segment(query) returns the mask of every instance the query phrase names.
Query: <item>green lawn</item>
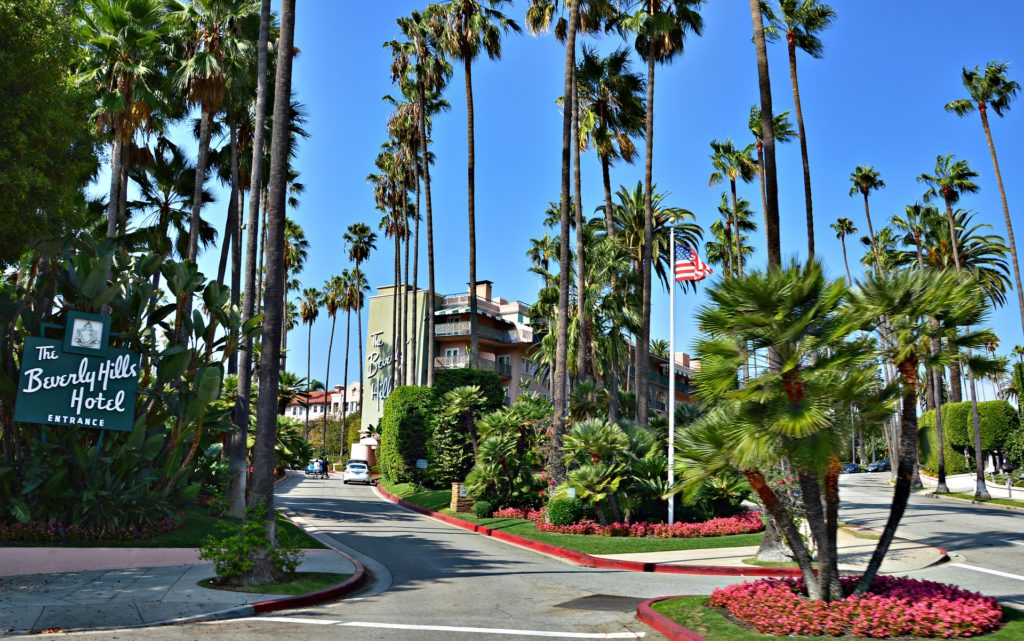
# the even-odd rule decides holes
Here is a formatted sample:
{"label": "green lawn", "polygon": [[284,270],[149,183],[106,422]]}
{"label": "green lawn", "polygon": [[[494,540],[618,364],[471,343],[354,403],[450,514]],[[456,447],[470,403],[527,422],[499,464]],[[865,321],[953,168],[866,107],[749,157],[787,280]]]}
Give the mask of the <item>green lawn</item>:
{"label": "green lawn", "polygon": [[[990,503],[1008,506],[1024,508],[1024,500],[1020,500],[1004,498],[992,498],[984,501],[977,501],[980,503]],[[950,493],[942,496],[947,496],[959,499],[974,501],[974,495],[970,493]]]}
{"label": "green lawn", "polygon": [[454,513],[447,507],[450,503],[450,490],[418,490],[409,484],[392,484],[381,482],[381,486],[388,491],[410,502],[435,511],[440,511],[462,520],[538,541],[588,554],[600,555],[685,550],[760,545],[761,533],[715,537],[663,539],[628,537],[609,537],[589,535],[572,535],[542,532],[538,532],[533,522],[521,519],[480,519],[471,514],[463,513]]}
{"label": "green lawn", "polygon": [[[761,634],[751,631],[732,622],[715,609],[707,607],[708,598],[704,596],[686,596],[655,603],[653,609],[701,635],[710,641],[777,641],[782,638],[789,640],[819,641],[825,637],[799,637],[791,636],[783,637]],[[978,638],[990,641],[1018,641],[1024,638],[1024,613],[1004,607],[1007,624],[1001,629]],[[849,637],[842,637],[842,641],[869,641],[871,640]],[[916,641],[913,639],[901,638],[901,641]]]}
{"label": "green lawn", "polygon": [[205,579],[196,583],[201,587],[205,588],[240,592],[285,595],[302,595],[324,589],[335,585],[349,578],[351,574],[316,572],[297,572],[293,580],[283,583],[258,584],[243,586],[224,586],[216,584],[214,579]]}

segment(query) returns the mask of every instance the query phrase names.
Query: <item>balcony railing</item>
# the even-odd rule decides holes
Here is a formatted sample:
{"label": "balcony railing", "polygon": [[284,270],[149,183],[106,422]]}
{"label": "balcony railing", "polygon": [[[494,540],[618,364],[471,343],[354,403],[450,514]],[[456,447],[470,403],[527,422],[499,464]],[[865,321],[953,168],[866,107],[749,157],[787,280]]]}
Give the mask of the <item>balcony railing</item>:
{"label": "balcony railing", "polygon": [[[467,355],[459,355],[457,356],[444,356],[435,358],[435,369],[456,369],[467,368],[471,366],[471,358]],[[478,362],[477,369],[497,372],[498,376],[511,377],[511,367],[509,363],[500,362],[481,358]]]}
{"label": "balcony railing", "polygon": [[[515,331],[506,331],[500,330],[484,325],[478,324],[477,333],[479,337],[484,338],[498,342],[512,344],[510,343],[522,342]],[[470,324],[467,320],[462,322],[453,322],[443,323],[435,325],[435,336],[470,336]]]}

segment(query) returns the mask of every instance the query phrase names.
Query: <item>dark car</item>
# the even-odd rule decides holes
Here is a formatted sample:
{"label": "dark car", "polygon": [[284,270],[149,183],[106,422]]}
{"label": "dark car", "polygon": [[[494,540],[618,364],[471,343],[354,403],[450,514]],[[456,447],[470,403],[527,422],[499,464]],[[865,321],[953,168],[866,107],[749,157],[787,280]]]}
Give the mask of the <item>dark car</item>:
{"label": "dark car", "polygon": [[864,469],[861,465],[853,463],[848,463],[841,468],[841,473],[846,474],[856,473],[860,473],[864,471]]}
{"label": "dark car", "polygon": [[880,460],[872,463],[867,466],[867,472],[878,472],[891,471],[891,465],[889,460]]}

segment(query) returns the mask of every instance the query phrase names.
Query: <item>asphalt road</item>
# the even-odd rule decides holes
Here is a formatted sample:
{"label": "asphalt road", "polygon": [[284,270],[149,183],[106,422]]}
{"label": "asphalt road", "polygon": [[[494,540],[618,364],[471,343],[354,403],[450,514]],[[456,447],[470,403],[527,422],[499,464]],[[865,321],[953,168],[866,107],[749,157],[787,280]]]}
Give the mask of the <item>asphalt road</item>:
{"label": "asphalt road", "polygon": [[[898,536],[935,545],[946,549],[951,555],[951,562],[912,574],[918,578],[954,583],[1024,607],[1024,512],[972,504],[966,501],[930,497],[927,492],[913,494],[897,532]],[[842,475],[840,484],[841,506],[840,518],[844,521],[881,530],[888,516],[892,491],[888,473]]]}

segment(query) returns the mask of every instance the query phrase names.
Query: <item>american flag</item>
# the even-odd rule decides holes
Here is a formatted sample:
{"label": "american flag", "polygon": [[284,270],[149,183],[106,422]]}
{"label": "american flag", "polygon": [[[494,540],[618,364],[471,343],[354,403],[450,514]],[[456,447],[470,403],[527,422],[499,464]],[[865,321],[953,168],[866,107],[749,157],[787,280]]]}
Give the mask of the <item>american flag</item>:
{"label": "american flag", "polygon": [[676,281],[699,281],[704,279],[708,275],[713,273],[712,269],[700,259],[695,250],[691,248],[677,244],[675,250],[674,272]]}

